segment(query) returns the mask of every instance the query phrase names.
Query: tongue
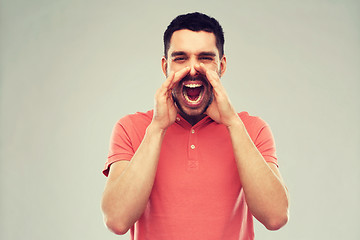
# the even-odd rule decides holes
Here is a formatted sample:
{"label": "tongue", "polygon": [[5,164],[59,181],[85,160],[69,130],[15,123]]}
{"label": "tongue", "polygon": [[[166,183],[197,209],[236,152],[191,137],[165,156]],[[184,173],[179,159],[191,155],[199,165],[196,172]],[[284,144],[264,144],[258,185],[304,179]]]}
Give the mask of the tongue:
{"label": "tongue", "polygon": [[201,88],[199,87],[195,87],[197,88],[186,88],[186,93],[189,98],[189,99],[194,100],[196,100],[200,94],[201,90]]}

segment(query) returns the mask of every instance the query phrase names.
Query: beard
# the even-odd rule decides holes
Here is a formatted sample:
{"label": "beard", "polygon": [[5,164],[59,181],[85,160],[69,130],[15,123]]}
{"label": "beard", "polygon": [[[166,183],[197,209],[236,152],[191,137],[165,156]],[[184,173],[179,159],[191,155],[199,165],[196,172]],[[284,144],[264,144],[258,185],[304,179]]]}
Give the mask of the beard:
{"label": "beard", "polygon": [[[190,114],[186,113],[186,112],[182,106],[179,102],[179,100],[177,96],[176,97],[173,91],[172,93],[172,97],[175,104],[181,114],[186,116],[188,117],[195,116],[192,114]],[[211,104],[213,100],[214,97],[213,92],[211,92],[209,97],[208,101],[207,101],[205,106],[200,113],[201,114],[195,114],[197,115],[201,115],[205,113],[208,108]]]}

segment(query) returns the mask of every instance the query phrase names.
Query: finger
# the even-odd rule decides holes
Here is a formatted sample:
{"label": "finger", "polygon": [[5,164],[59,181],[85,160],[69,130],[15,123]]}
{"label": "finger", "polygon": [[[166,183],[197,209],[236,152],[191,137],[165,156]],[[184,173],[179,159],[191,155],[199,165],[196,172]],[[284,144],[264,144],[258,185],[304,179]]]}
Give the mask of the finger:
{"label": "finger", "polygon": [[171,71],[169,75],[162,85],[163,88],[168,88],[168,87],[172,81],[175,75],[175,72]]}
{"label": "finger", "polygon": [[190,71],[190,67],[186,67],[182,69],[175,73],[174,77],[170,84],[169,88],[172,89],[175,84],[177,83],[187,75]]}
{"label": "finger", "polygon": [[195,64],[194,66],[195,70],[199,72],[203,75],[207,75],[206,74],[207,69],[203,63],[199,63],[201,64]]}
{"label": "finger", "polygon": [[159,89],[157,95],[158,96],[164,96],[168,90],[169,88],[169,86],[173,79],[175,74],[174,72],[170,72],[169,76],[167,78],[163,83]]}
{"label": "finger", "polygon": [[221,85],[219,76],[218,76],[217,72],[209,69],[202,63],[201,62],[198,68],[198,71],[205,75],[207,79],[214,88],[219,86],[219,84]]}

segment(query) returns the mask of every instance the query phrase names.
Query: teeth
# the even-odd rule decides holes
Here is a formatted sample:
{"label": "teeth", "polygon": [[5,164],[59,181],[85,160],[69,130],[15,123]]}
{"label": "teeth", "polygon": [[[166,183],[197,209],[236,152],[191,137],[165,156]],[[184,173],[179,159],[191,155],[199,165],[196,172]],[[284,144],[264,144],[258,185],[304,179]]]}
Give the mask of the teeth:
{"label": "teeth", "polygon": [[189,83],[190,84],[185,84],[185,87],[192,88],[200,87],[203,85],[199,84]]}

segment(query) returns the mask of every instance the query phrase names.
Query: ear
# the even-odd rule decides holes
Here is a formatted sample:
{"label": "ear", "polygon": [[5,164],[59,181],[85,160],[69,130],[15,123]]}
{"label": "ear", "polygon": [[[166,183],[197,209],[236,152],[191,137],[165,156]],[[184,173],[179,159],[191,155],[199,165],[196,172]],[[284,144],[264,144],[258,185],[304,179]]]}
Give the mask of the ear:
{"label": "ear", "polygon": [[220,63],[220,74],[221,78],[225,73],[226,69],[226,57],[224,54],[223,56]]}
{"label": "ear", "polygon": [[162,70],[165,76],[166,78],[167,76],[167,60],[164,55],[161,60],[161,64]]}

